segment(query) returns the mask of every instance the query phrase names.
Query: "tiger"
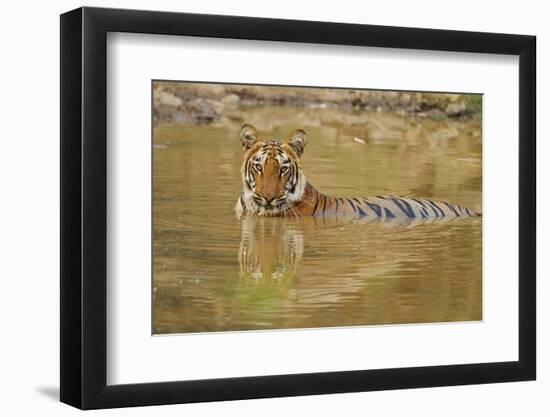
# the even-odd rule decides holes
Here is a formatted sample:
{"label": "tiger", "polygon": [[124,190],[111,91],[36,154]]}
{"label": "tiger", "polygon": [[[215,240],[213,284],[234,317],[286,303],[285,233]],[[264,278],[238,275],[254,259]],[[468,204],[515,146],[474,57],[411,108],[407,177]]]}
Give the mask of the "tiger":
{"label": "tiger", "polygon": [[463,206],[444,201],[388,195],[377,195],[366,197],[336,197],[323,194],[308,182],[301,168],[301,160],[307,141],[306,132],[301,129],[294,130],[284,140],[276,139],[263,139],[256,128],[249,124],[244,124],[240,131],[240,139],[244,156],[241,171],[243,189],[234,208],[238,218],[248,215],[273,217],[282,216],[292,216],[297,217],[306,216],[339,217],[378,220],[402,219],[410,221],[427,221],[473,217],[481,217],[480,213]]}

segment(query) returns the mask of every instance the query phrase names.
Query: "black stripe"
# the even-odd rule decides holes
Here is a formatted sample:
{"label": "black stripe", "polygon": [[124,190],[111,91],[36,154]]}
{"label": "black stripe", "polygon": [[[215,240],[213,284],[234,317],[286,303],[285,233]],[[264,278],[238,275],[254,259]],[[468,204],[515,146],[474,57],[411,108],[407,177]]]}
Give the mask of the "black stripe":
{"label": "black stripe", "polygon": [[367,217],[367,214],[359,207],[357,207],[357,208],[359,214],[359,218]]}
{"label": "black stripe", "polygon": [[425,203],[421,200],[414,198],[412,198],[412,200],[418,203],[423,207],[426,208],[426,207]]}
{"label": "black stripe", "polygon": [[457,217],[461,216],[459,214],[453,206],[447,202],[444,202],[444,204],[446,204],[449,209],[451,209]]}
{"label": "black stripe", "polygon": [[444,212],[434,201],[430,200],[426,200],[428,203],[429,204],[433,206],[438,209],[441,213],[442,217],[445,217],[445,213]]}
{"label": "black stripe", "polygon": [[290,189],[289,190],[290,194],[294,194],[296,189],[297,181],[293,181],[293,183]]}
{"label": "black stripe", "polygon": [[[434,207],[428,204],[428,206],[427,207],[424,203],[424,201],[413,198],[412,200],[416,201],[417,202],[423,206],[425,208],[429,207],[434,213],[435,217],[438,218],[439,216],[439,214]],[[429,201],[425,200],[426,203]]]}
{"label": "black stripe", "polygon": [[316,213],[316,211],[319,199],[319,194],[317,194],[316,199],[315,205],[312,212],[312,215],[315,215]]}
{"label": "black stripe", "polygon": [[386,218],[393,218],[397,217],[387,208],[384,208],[384,213],[385,211]]}
{"label": "black stripe", "polygon": [[372,203],[366,203],[371,210],[375,212],[376,216],[381,217],[382,215],[382,209],[380,205]]}
{"label": "black stripe", "polygon": [[323,193],[322,197],[323,195],[323,208],[322,213],[323,217],[325,215],[326,205],[327,198]]}
{"label": "black stripe", "polygon": [[346,198],[346,199],[351,206],[356,213],[357,211],[357,209],[353,203],[350,198]]}
{"label": "black stripe", "polygon": [[297,181],[295,174],[294,166],[291,163],[289,170],[289,180],[288,180],[291,185],[289,189],[288,189],[291,194],[294,194],[296,189]]}
{"label": "black stripe", "polygon": [[409,218],[414,218],[416,217],[413,210],[411,206],[406,200],[395,197],[391,199],[400,210]]}
{"label": "black stripe", "polygon": [[339,198],[335,198],[336,206],[336,214],[338,214],[339,200],[338,202]]}
{"label": "black stripe", "polygon": [[243,212],[246,212],[246,209],[243,198],[243,193],[241,193],[240,197],[240,201],[242,206]]}

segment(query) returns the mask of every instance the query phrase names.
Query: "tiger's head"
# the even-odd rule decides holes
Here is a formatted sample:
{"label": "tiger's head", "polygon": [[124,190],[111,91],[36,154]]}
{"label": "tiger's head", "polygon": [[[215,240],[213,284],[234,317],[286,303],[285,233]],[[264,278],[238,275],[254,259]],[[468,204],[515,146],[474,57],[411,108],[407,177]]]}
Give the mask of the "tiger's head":
{"label": "tiger's head", "polygon": [[240,138],[244,155],[244,160],[241,170],[243,186],[242,202],[246,209],[258,215],[275,216],[291,208],[293,204],[301,199],[306,185],[306,179],[300,168],[300,159],[307,141],[305,132],[301,129],[295,130],[284,140],[274,139],[262,139],[255,127],[246,123],[240,130]]}

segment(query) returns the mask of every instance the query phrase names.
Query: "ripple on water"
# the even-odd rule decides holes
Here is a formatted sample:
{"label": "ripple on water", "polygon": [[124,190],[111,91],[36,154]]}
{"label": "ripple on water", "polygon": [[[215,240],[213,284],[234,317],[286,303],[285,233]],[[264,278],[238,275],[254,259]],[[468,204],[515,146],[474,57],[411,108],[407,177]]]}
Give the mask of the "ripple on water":
{"label": "ripple on water", "polygon": [[[160,144],[170,142],[170,147],[154,149],[153,264],[154,333],[173,333],[256,329],[329,327],[351,325],[481,320],[481,254],[482,220],[476,219],[411,227],[328,219],[287,219],[275,218],[238,220],[232,211],[240,190],[240,167],[242,154],[237,141],[228,140],[235,134],[232,127],[177,126],[158,130],[154,139]],[[341,195],[404,194],[444,198],[481,211],[481,148],[471,144],[467,130],[458,129],[459,135],[450,143],[435,145],[420,135],[403,145],[376,143],[340,145],[339,137],[326,137],[321,127],[307,129],[311,139],[301,164],[311,182],[321,190]],[[338,136],[338,128],[325,131]],[[281,126],[282,131],[297,126]]]}

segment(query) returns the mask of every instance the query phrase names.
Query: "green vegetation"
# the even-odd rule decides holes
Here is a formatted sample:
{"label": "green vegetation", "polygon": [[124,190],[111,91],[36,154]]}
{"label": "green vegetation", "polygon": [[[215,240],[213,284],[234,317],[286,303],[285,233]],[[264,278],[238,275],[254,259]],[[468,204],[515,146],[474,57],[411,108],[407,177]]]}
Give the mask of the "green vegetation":
{"label": "green vegetation", "polygon": [[465,99],[466,109],[467,113],[468,113],[472,115],[481,117],[482,113],[482,100],[483,96],[480,94],[473,94],[469,95],[464,95]]}

